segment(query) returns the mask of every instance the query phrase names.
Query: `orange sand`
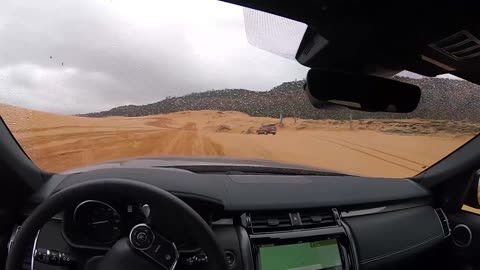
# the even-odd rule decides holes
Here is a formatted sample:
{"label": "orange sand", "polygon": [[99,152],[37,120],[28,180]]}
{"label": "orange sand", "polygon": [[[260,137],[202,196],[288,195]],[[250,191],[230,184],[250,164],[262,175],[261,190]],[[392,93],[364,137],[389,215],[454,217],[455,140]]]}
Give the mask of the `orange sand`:
{"label": "orange sand", "polygon": [[[26,152],[34,162],[47,171],[58,172],[104,161],[144,156],[173,155],[220,156],[273,160],[305,165],[358,175],[392,177],[408,177],[417,174],[466,142],[474,135],[457,132],[430,133],[415,135],[381,131],[382,127],[390,125],[388,121],[371,120],[368,126],[362,121],[354,121],[351,129],[348,121],[320,120],[308,120],[288,118],[283,120],[283,127],[278,127],[277,135],[257,135],[248,133],[263,124],[278,123],[280,119],[261,117],[252,117],[239,112],[191,111],[152,116],[131,118],[123,117],[91,118],[59,115],[29,110],[7,105],[0,105],[0,114]],[[405,123],[424,122],[428,120],[397,120]]]}

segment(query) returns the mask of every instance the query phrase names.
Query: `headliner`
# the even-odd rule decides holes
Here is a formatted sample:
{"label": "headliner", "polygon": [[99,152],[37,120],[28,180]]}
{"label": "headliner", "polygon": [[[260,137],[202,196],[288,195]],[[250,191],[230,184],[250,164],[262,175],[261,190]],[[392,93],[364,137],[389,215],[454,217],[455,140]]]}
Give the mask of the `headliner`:
{"label": "headliner", "polygon": [[[297,62],[309,67],[322,68],[364,73],[385,76],[390,76],[405,69],[425,76],[433,76],[449,73],[478,84],[480,83],[480,26],[477,12],[480,6],[479,1],[460,1],[424,2],[408,0],[403,2],[379,1],[331,0],[320,1],[314,0],[305,1],[271,0],[227,0],[225,1],[260,10],[306,23],[308,27],[296,55]],[[328,40],[328,44],[319,51],[313,50],[317,35],[319,35]]]}

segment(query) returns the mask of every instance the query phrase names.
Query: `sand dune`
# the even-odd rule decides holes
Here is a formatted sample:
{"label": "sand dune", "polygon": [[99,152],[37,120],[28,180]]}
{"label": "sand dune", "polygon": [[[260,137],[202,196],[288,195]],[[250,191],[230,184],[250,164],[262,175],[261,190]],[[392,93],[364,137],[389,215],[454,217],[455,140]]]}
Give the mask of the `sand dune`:
{"label": "sand dune", "polygon": [[396,177],[403,177],[415,175],[463,144],[480,131],[479,124],[443,122],[414,119],[410,120],[363,120],[350,122],[346,121],[324,120],[283,119],[283,127],[279,127],[277,135],[253,135],[249,134],[262,124],[272,124],[279,123],[279,119],[262,117],[252,117],[239,112],[191,111],[152,116],[129,118],[124,117],[90,118],[59,115],[29,110],[7,105],[0,105],[0,114],[32,160],[45,170],[57,172],[104,161],[133,157],[167,155],[223,156],[275,160],[346,172],[357,175]]}

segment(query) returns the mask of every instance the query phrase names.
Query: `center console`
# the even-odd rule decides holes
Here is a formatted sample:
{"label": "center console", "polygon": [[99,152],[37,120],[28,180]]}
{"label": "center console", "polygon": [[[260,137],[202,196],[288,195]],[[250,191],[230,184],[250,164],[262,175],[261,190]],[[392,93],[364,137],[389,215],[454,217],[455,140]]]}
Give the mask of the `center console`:
{"label": "center console", "polygon": [[241,219],[248,231],[255,270],[321,270],[325,269],[336,270],[358,269],[356,261],[355,248],[347,226],[341,220],[334,209],[312,212],[295,212],[253,213],[245,214]]}

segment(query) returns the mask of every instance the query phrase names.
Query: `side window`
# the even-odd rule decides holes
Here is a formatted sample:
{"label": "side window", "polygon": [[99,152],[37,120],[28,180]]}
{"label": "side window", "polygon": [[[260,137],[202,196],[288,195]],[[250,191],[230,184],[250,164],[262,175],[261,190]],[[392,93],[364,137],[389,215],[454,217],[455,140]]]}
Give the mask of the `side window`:
{"label": "side window", "polygon": [[480,209],[469,206],[465,204],[462,206],[462,210],[465,211],[473,213],[480,215]]}
{"label": "side window", "polygon": [[468,192],[466,199],[462,208],[462,210],[480,215],[480,170],[479,170],[475,173],[474,177],[474,181],[473,181],[469,191]]}

